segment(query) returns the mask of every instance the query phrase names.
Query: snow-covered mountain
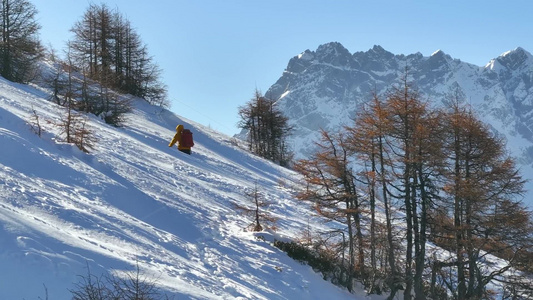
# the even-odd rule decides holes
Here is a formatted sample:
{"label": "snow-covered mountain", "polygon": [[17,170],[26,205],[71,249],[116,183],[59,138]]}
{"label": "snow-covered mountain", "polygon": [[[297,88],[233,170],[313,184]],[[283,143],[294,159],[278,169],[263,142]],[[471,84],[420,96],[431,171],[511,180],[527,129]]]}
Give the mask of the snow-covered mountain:
{"label": "snow-covered mountain", "polygon": [[[292,58],[282,76],[266,93],[267,97],[278,100],[277,104],[289,119],[294,131],[290,141],[297,158],[305,157],[314,151],[314,143],[319,137],[319,130],[338,131],[342,125],[351,125],[353,116],[360,105],[371,99],[373,93],[382,94],[399,82],[405,75],[407,69],[408,79],[426,100],[437,106],[453,93],[458,93],[476,109],[478,116],[498,134],[505,137],[512,155],[517,158],[522,167],[522,173],[526,178],[533,179],[531,168],[533,161],[533,56],[525,50],[520,48],[507,52],[492,60],[486,66],[480,67],[451,57],[440,50],[427,57],[419,53],[407,55],[395,55],[377,45],[365,52],[351,53],[338,42],[320,45],[316,51],[307,50]],[[533,201],[530,197],[524,200],[533,208]]]}
{"label": "snow-covered mountain", "polygon": [[[75,283],[89,272],[98,277],[110,270],[115,272],[134,271],[137,265],[143,275],[156,281],[158,286],[175,299],[355,299],[361,299],[325,281],[309,267],[294,261],[268,241],[295,237],[309,224],[315,226],[307,207],[293,200],[293,187],[299,183],[296,174],[242,151],[230,138],[160,108],[151,106],[140,100],[134,102],[134,111],[130,113],[123,128],[115,128],[107,125],[97,118],[89,116],[89,126],[98,139],[94,150],[89,155],[57,139],[60,130],[49,122],[57,119],[60,108],[48,100],[46,91],[32,86],[14,84],[0,78],[0,299],[69,299]],[[269,208],[270,213],[280,218],[277,232],[250,233],[242,230],[251,222],[235,212],[233,202],[244,206],[250,200],[245,194],[257,185],[262,196],[275,203]],[[196,146],[191,157],[167,146],[177,124],[183,124],[194,132]],[[34,109],[45,131],[40,138],[29,129]]]}

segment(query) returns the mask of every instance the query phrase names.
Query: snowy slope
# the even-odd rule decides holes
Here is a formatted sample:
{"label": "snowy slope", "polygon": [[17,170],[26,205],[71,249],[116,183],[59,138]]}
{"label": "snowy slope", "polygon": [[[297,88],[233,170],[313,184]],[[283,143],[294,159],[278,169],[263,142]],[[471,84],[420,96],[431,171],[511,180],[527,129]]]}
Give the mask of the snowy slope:
{"label": "snowy slope", "polygon": [[[96,148],[89,155],[56,139],[57,129],[45,121],[57,119],[59,107],[46,100],[46,92],[29,86],[14,84],[0,79],[0,299],[59,299],[69,299],[78,275],[87,275],[87,265],[92,274],[100,275],[108,271],[120,272],[134,270],[137,264],[142,272],[153,279],[171,296],[182,299],[355,299],[353,295],[328,283],[306,266],[292,260],[267,241],[277,238],[293,238],[307,225],[309,212],[305,206],[293,200],[293,186],[297,184],[297,175],[250,155],[236,147],[229,138],[159,108],[137,101],[123,129],[111,127],[90,116],[90,126],[97,136]],[[277,233],[261,233],[267,242],[242,229],[250,223],[232,209],[232,203],[248,203],[245,193],[257,183],[264,196],[275,203],[269,210],[281,219]],[[191,157],[167,146],[178,123],[193,129],[196,144]],[[34,134],[27,123],[34,108],[45,131],[41,138]]]}

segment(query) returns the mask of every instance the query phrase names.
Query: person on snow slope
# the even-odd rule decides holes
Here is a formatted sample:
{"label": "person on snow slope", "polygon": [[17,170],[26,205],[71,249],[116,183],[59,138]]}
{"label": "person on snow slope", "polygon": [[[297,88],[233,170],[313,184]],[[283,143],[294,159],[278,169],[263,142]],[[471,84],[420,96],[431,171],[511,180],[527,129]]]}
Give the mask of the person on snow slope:
{"label": "person on snow slope", "polygon": [[190,155],[191,153],[191,147],[188,147],[182,144],[182,133],[184,129],[184,126],[180,124],[176,128],[176,133],[173,138],[169,145],[169,147],[175,146],[173,145],[177,142],[178,144],[178,150]]}

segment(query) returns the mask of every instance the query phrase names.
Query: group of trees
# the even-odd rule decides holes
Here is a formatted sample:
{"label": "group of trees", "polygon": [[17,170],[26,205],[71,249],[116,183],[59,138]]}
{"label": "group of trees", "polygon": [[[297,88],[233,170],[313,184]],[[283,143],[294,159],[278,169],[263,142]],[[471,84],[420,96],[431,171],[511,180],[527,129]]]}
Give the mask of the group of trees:
{"label": "group of trees", "polygon": [[146,99],[150,103],[159,105],[165,102],[166,95],[166,88],[159,80],[161,71],[148,54],[147,46],[143,44],[140,37],[132,27],[129,21],[117,10],[113,11],[104,4],[98,5],[91,4],[81,19],[70,29],[74,34],[74,40],[69,43],[70,53],[76,67],[90,78],[99,82],[105,87]]}
{"label": "group of trees", "polygon": [[44,56],[44,49],[40,42],[38,34],[40,27],[36,19],[37,11],[32,3],[26,0],[0,0],[0,27],[2,36],[0,42],[0,75],[11,81],[25,83],[37,80],[40,74],[44,79],[43,83],[52,90],[51,99],[64,108],[60,110],[60,122],[56,124],[61,128],[66,142],[73,143],[85,152],[90,149],[95,140],[91,135],[82,112],[95,114],[110,124],[120,126],[124,120],[124,114],[131,110],[130,98],[119,94],[128,94],[142,98],[154,105],[168,106],[166,87],[159,80],[161,71],[149,55],[147,48],[126,18],[116,10],[109,9],[105,4],[97,5],[91,4],[81,19],[73,25],[71,30],[74,34],[74,40],[67,42],[64,59],[57,59],[54,54],[50,56],[58,68],[50,74],[46,72],[39,72],[39,62]]}
{"label": "group of trees", "polygon": [[[531,215],[519,200],[524,183],[518,173],[513,160],[506,155],[504,143],[476,118],[469,107],[462,104],[460,95],[451,96],[447,108],[434,110],[421,100],[405,80],[402,88],[396,88],[382,100],[376,94],[372,101],[357,113],[353,125],[336,134],[323,133],[318,152],[309,159],[300,161],[294,167],[302,173],[308,184],[306,189],[299,194],[300,199],[312,202],[319,215],[343,225],[328,234],[326,248],[335,250],[345,270],[343,283],[351,290],[353,279],[360,279],[372,293],[388,291],[391,299],[402,289],[404,299],[482,299],[490,298],[491,289],[486,286],[497,281],[503,294],[510,297],[533,296],[533,287],[529,281],[510,274],[510,270],[526,270],[530,268],[533,243]],[[504,259],[499,264],[492,263],[498,258]]]}
{"label": "group of trees", "polygon": [[[104,4],[98,5],[91,4],[88,8],[80,21],[76,22],[71,30],[74,34],[74,39],[68,42],[64,60],[58,63],[57,71],[48,79],[49,84],[53,89],[53,99],[60,104],[73,104],[77,110],[101,116],[107,123],[119,126],[123,123],[123,115],[131,109],[130,99],[122,94],[127,94],[142,98],[154,105],[168,106],[165,86],[159,81],[160,71],[149,56],[146,45],[142,44],[140,37],[132,28],[130,23],[117,10],[113,11]],[[69,99],[75,100],[70,103]]]}
{"label": "group of trees", "polygon": [[[55,61],[57,68],[53,75],[42,72],[45,82],[53,91],[52,99],[59,104],[68,108],[95,114],[105,119],[109,124],[120,125],[123,114],[130,109],[129,99],[118,94],[118,92],[142,98],[152,104],[168,107],[166,88],[159,80],[161,71],[149,55],[147,48],[126,18],[116,10],[109,9],[105,4],[97,5],[91,4],[86,11],[81,20],[75,23],[71,30],[75,36],[66,46],[64,59]],[[38,33],[40,26],[36,20],[37,12],[33,4],[26,0],[1,0],[0,5],[0,26],[2,37],[0,41],[0,75],[9,80],[24,83],[38,79],[38,63],[44,55],[44,50],[40,43]]]}
{"label": "group of trees", "polygon": [[247,132],[248,145],[251,152],[259,156],[277,163],[283,166],[288,166],[292,159],[292,155],[287,144],[287,138],[290,134],[291,128],[288,124],[288,119],[276,106],[275,100],[263,96],[262,93],[256,90],[253,98],[246,104],[238,109],[240,118],[239,127],[243,129]]}

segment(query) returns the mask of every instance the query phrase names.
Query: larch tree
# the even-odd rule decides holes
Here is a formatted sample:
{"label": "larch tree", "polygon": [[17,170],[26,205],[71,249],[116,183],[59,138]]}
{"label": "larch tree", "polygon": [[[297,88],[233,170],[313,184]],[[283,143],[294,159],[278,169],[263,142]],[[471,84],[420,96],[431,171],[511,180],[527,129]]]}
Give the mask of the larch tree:
{"label": "larch tree", "polygon": [[[365,248],[366,240],[363,233],[363,220],[366,209],[358,189],[356,175],[352,168],[353,162],[351,152],[348,146],[348,139],[342,134],[331,135],[325,131],[322,131],[322,139],[318,145],[319,149],[309,160],[300,160],[293,167],[303,175],[308,184],[307,188],[298,194],[298,198],[312,203],[317,213],[329,221],[336,221],[344,225],[344,230],[339,231],[339,255],[347,272],[345,282],[345,286],[351,291],[353,287],[353,279],[362,277],[366,274],[365,263]],[[344,256],[347,251],[347,258]]]}
{"label": "larch tree", "polygon": [[[385,108],[382,100],[375,93],[370,103],[359,110],[355,116],[353,126],[345,127],[350,137],[349,146],[356,156],[356,162],[359,166],[360,177],[365,179],[368,192],[370,215],[370,245],[371,275],[369,286],[370,291],[383,291],[386,287],[391,291],[389,299],[393,299],[404,277],[399,274],[396,255],[396,233],[392,226],[393,218],[389,191],[392,172],[390,171],[391,163],[387,137],[391,129],[390,124],[389,111]],[[376,219],[377,200],[380,199],[384,209],[385,219],[384,227]],[[385,259],[380,263],[383,280],[378,279],[378,261],[376,252],[385,252]],[[379,235],[384,236],[384,241],[381,245],[382,249],[377,249]],[[386,283],[387,287],[377,286],[378,282]]]}
{"label": "larch tree", "polygon": [[[517,272],[531,272],[531,259],[533,251],[533,225],[531,214],[520,201],[524,183],[511,157],[505,152],[505,144],[465,106],[456,101],[444,109],[435,109],[428,106],[404,79],[403,86],[394,89],[381,101],[377,95],[356,113],[353,125],[334,135],[324,131],[316,153],[308,159],[299,161],[295,166],[307,183],[307,187],[297,196],[302,200],[312,201],[317,212],[324,217],[341,223],[345,230],[335,232],[341,235],[337,254],[343,265],[347,264],[355,269],[347,272],[348,279],[357,278],[353,275],[369,275],[360,279],[371,292],[390,291],[388,299],[394,299],[398,291],[403,289],[403,299],[444,299],[450,296],[456,299],[485,299],[493,292],[487,287],[492,283],[502,283],[502,292],[510,298],[533,294],[533,286],[527,276],[519,276]],[[430,251],[428,240],[441,247],[441,251],[450,251],[448,258]],[[378,204],[383,206],[384,221],[379,222],[376,217]],[[368,219],[370,227],[365,230],[360,228]],[[502,258],[506,263],[493,263],[496,258]],[[379,234],[380,228],[386,234]]]}
{"label": "larch tree", "polygon": [[[366,183],[369,187],[370,203],[371,212],[375,210],[375,204],[378,188],[380,189],[385,210],[388,245],[389,245],[388,262],[390,273],[387,281],[393,298],[401,282],[404,286],[404,298],[409,299],[414,295],[416,299],[425,299],[424,280],[423,275],[426,264],[426,245],[428,237],[429,215],[430,210],[438,201],[439,180],[445,158],[442,152],[442,138],[441,117],[438,111],[429,109],[405,79],[401,88],[394,88],[382,102],[375,94],[370,104],[356,115],[354,126],[348,129],[352,136],[352,146],[358,156],[357,162],[362,173],[366,175]],[[396,262],[394,236],[392,221],[391,203],[393,199],[398,200],[404,213],[405,235],[406,244],[404,262],[404,275],[400,276]],[[372,233],[376,224],[371,226],[371,240],[375,239]],[[375,217],[371,217],[371,224],[375,222]],[[375,253],[375,249],[371,246],[371,253]]]}
{"label": "larch tree", "polygon": [[288,124],[288,120],[277,107],[275,101],[263,96],[262,93],[256,90],[252,99],[243,106],[239,107],[239,114],[240,120],[238,126],[248,132],[247,133],[249,150],[256,155],[275,162],[283,166],[288,166],[292,158],[290,151],[287,145],[286,140],[290,133],[291,128]]}
{"label": "larch tree", "polygon": [[421,101],[419,96],[404,79],[402,88],[395,88],[385,101],[385,106],[388,111],[389,124],[391,129],[388,133],[389,145],[393,158],[393,172],[397,177],[393,186],[394,190],[393,195],[402,201],[402,207],[405,212],[406,236],[405,269],[405,282],[404,299],[411,299],[414,294],[416,299],[425,299],[422,274],[425,264],[425,250],[427,238],[428,211],[434,196],[435,187],[432,173],[436,172],[436,166],[440,151],[439,139],[436,130],[439,121],[430,112],[426,104]]}
{"label": "larch tree", "polygon": [[[526,231],[532,227],[529,214],[520,203],[519,197],[523,192],[524,182],[519,174],[514,162],[506,153],[504,143],[473,115],[472,111],[456,102],[452,105],[448,114],[446,126],[449,130],[447,145],[450,163],[445,190],[453,207],[453,227],[455,239],[453,245],[457,261],[453,264],[457,269],[457,289],[452,291],[459,299],[479,299],[486,296],[486,288],[490,281],[501,275],[515,265],[519,255],[527,251],[531,251],[531,235]],[[484,267],[487,256],[491,254],[508,260],[507,264],[489,269]]]}
{"label": "larch tree", "polygon": [[117,11],[112,10],[104,4],[100,5],[91,4],[81,19],[74,24],[71,30],[74,34],[72,45],[73,53],[76,58],[76,64],[79,69],[86,71],[88,78],[99,82],[102,87],[102,94],[107,95],[106,90],[111,89],[142,98],[154,105],[168,106],[166,86],[160,82],[161,69],[153,62],[153,58],[148,53],[148,47],[142,42],[140,37],[125,17]]}
{"label": "larch tree", "polygon": [[272,202],[267,200],[263,194],[259,189],[257,183],[256,183],[251,191],[248,191],[245,193],[250,203],[246,205],[241,205],[234,202],[234,206],[243,216],[249,217],[253,220],[251,224],[249,224],[247,228],[252,231],[257,232],[262,231],[266,229],[276,230],[276,226],[277,218],[272,214],[267,211],[269,206],[273,204]]}
{"label": "larch tree", "polygon": [[0,42],[0,75],[9,80],[24,83],[29,81],[34,75],[38,60],[43,56],[44,52],[38,37],[38,33],[40,26],[36,20],[37,11],[34,5],[26,0],[1,0],[0,5],[1,17],[0,28],[2,36]]}

